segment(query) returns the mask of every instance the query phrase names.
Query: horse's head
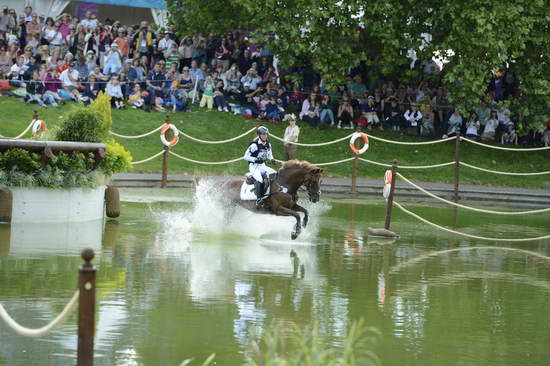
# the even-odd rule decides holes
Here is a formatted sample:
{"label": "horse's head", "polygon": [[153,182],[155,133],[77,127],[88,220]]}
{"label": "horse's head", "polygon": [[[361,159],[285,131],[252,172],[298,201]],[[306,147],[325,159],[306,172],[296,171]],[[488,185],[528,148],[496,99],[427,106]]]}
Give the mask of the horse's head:
{"label": "horse's head", "polygon": [[289,189],[289,194],[296,195],[298,189],[302,186],[306,187],[310,201],[314,203],[319,201],[320,197],[320,179],[323,169],[316,166],[306,161],[291,160],[284,163],[278,174],[279,183]]}
{"label": "horse's head", "polygon": [[321,174],[324,170],[321,168],[314,168],[306,174],[304,184],[307,190],[309,199],[311,202],[315,203],[319,201],[321,192],[320,185],[320,180]]}

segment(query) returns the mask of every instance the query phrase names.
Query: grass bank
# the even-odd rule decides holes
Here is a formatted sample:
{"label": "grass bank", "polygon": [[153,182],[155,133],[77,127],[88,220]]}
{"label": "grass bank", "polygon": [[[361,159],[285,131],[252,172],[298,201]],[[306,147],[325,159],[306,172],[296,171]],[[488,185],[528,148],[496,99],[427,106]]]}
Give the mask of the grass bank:
{"label": "grass bank", "polygon": [[[228,113],[204,110],[193,106],[190,112],[169,113],[173,123],[182,131],[192,136],[206,140],[220,140],[237,136],[255,126],[255,121]],[[520,152],[510,152],[491,149],[462,142],[461,159],[469,164],[494,170],[517,172],[533,172],[550,170],[550,151]],[[455,142],[416,146],[398,145],[370,140],[370,149],[362,156],[370,160],[389,163],[396,158],[401,165],[428,165],[446,162],[454,159]],[[63,114],[72,108],[72,104],[59,107],[40,108],[36,105],[23,104],[21,100],[0,96],[0,134],[4,136],[16,136],[24,130],[32,119],[33,110],[37,109],[49,128],[59,125]],[[182,137],[173,152],[200,161],[223,161],[241,157],[252,135],[248,135],[240,140],[220,145],[210,145],[193,142]],[[497,175],[461,167],[460,174],[461,183],[486,185],[537,188],[550,188],[550,175],[523,177]],[[113,131],[126,135],[139,135],[158,127],[164,122],[166,114],[131,110],[113,110]],[[247,163],[243,161],[227,165],[211,166],[193,164],[170,156],[169,168],[171,173],[220,174],[240,175],[247,171]],[[353,157],[347,142],[348,141],[321,147],[298,147],[298,158],[315,163],[328,162]],[[144,138],[130,140],[117,138],[132,154],[134,161],[142,160],[162,150],[159,134],[155,133]],[[299,121],[301,130],[300,141],[304,143],[316,143],[330,141],[350,134],[349,130],[330,129],[324,130],[313,129]],[[434,182],[453,182],[453,166],[440,168],[416,170],[401,170],[404,175],[414,180]],[[325,167],[327,176],[351,176],[352,162]],[[360,162],[359,176],[381,178],[386,169]],[[393,140],[408,141],[426,141],[421,138],[408,137],[392,131],[372,131],[373,135]],[[162,161],[160,157],[149,162],[135,166],[133,172],[161,172]],[[266,123],[271,132],[282,137],[286,125]],[[282,143],[272,139],[275,157],[282,158]]]}

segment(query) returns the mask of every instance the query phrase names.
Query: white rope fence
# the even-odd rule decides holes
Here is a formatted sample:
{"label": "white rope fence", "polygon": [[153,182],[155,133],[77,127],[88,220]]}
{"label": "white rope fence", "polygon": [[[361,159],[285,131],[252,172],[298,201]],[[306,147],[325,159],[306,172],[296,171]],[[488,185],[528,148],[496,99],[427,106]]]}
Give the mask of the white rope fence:
{"label": "white rope fence", "polygon": [[170,154],[180,159],[190,162],[198,164],[207,165],[219,165],[228,164],[240,161],[243,161],[243,158],[241,157],[227,161],[213,162],[200,161],[188,158],[171,151],[169,151]]}
{"label": "white rope fence", "polygon": [[509,148],[497,146],[481,143],[477,141],[460,136],[461,140],[481,146],[488,148],[497,149],[499,150],[510,151],[518,152],[533,151],[550,150],[550,147],[528,148]]}
{"label": "white rope fence", "polygon": [[380,141],[393,144],[406,145],[427,145],[440,143],[445,142],[457,139],[454,137],[450,137],[443,139],[421,142],[405,142],[385,139],[371,135],[367,134],[368,138],[371,139]]}
{"label": "white rope fence", "polygon": [[491,241],[517,242],[524,242],[540,240],[550,239],[550,235],[543,236],[530,238],[496,238],[479,236],[471,234],[461,232],[450,229],[431,222],[424,218],[406,209],[397,202],[393,200],[393,204],[403,211],[413,217],[429,225],[450,233],[476,239]]}
{"label": "white rope fence", "polygon": [[270,136],[279,141],[299,146],[312,147],[326,146],[346,140],[350,139],[353,134],[353,133],[338,139],[322,143],[306,144],[302,143],[285,141],[284,139],[272,134],[270,134]]}
{"label": "white rope fence", "polygon": [[150,157],[140,161],[132,162],[131,163],[132,165],[136,165],[140,164],[145,163],[154,159],[163,154],[164,151],[162,149],[161,151],[154,155]]}
{"label": "white rope fence", "polygon": [[460,161],[459,164],[469,168],[478,170],[490,173],[502,175],[521,176],[533,176],[550,174],[550,171],[535,172],[529,173],[522,173],[506,172],[487,169],[479,167]]}
{"label": "white rope fence", "polygon": [[189,135],[185,133],[178,129],[180,134],[191,140],[202,143],[209,144],[221,144],[235,141],[247,135],[256,130],[256,128],[255,127],[240,135],[226,140],[212,141],[202,140]]}
{"label": "white rope fence", "polygon": [[32,120],[25,130],[22,133],[15,137],[8,137],[1,135],[0,136],[1,137],[3,137],[11,139],[19,139],[25,135],[32,127],[35,122],[35,120]]}
{"label": "white rope fence", "polygon": [[79,295],[79,291],[77,290],[69,302],[62,311],[52,322],[45,326],[40,328],[34,329],[24,327],[19,324],[7,313],[2,304],[0,304],[0,317],[5,321],[7,325],[17,333],[23,336],[32,337],[40,337],[44,336],[48,334],[54,329],[66,320],[70,314],[74,311],[78,304]]}
{"label": "white rope fence", "polygon": [[163,126],[164,125],[162,125],[157,128],[149,132],[145,133],[141,135],[130,136],[126,135],[119,134],[112,131],[109,131],[110,134],[117,137],[127,139],[136,139],[145,137],[161,130]]}
{"label": "white rope fence", "polygon": [[[452,165],[456,162],[452,161],[450,162],[431,165],[415,166],[404,166],[399,165],[399,168],[408,169],[426,169],[435,168]],[[387,164],[369,160],[363,158],[359,158],[359,160],[370,164],[391,168],[392,166],[391,164]]]}
{"label": "white rope fence", "polygon": [[523,211],[500,211],[481,209],[469,206],[464,205],[451,201],[447,200],[432,193],[426,190],[420,186],[414,183],[408,179],[398,172],[397,171],[397,176],[410,185],[415,188],[419,190],[427,195],[440,201],[454,206],[473,211],[484,213],[503,215],[519,215],[549,212],[550,208],[539,209],[535,210]]}

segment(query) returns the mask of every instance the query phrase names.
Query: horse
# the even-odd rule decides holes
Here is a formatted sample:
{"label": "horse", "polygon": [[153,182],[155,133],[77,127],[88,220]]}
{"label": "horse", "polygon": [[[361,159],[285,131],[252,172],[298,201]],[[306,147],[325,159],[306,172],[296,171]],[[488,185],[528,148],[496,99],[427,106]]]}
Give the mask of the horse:
{"label": "horse", "polygon": [[[256,213],[269,214],[280,216],[292,216],[297,220],[294,229],[291,233],[291,239],[295,240],[301,232],[302,226],[306,228],[309,218],[308,211],[303,207],[297,204],[298,198],[297,192],[300,187],[304,185],[308,193],[309,200],[314,203],[318,202],[320,198],[320,179],[321,175],[324,170],[306,161],[291,160],[285,162],[279,170],[268,177],[271,185],[271,194],[264,200],[264,204],[261,208],[257,208],[254,200],[241,200],[240,195],[241,187],[246,178],[235,178],[223,182],[221,191],[225,193],[232,206],[238,205],[248,210]],[[303,225],[300,217],[299,212],[304,213]]]}

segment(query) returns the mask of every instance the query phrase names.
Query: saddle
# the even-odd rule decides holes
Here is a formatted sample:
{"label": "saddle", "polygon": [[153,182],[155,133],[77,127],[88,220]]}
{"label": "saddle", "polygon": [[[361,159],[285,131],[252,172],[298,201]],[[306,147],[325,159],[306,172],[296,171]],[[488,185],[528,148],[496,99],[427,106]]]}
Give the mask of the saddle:
{"label": "saddle", "polygon": [[[256,181],[250,173],[246,173],[246,178],[241,187],[240,198],[242,200],[258,200],[256,189],[257,189]],[[269,176],[265,176],[264,182],[263,193],[263,197],[267,197],[275,192],[271,192],[272,183],[276,178],[276,173]],[[281,191],[286,192],[286,189],[282,188]]]}

